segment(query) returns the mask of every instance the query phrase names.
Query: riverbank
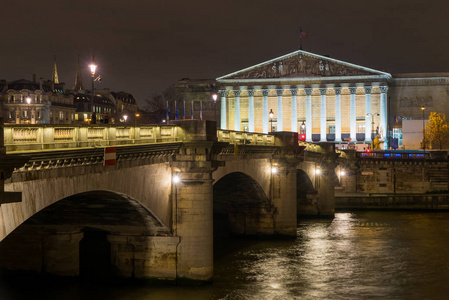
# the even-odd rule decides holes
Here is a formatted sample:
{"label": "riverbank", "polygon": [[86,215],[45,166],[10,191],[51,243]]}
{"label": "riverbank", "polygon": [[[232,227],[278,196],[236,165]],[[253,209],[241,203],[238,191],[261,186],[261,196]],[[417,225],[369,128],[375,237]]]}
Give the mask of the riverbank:
{"label": "riverbank", "polygon": [[335,195],[335,209],[338,210],[356,209],[365,210],[420,210],[443,211],[449,211],[449,194],[359,194],[344,194],[340,193]]}

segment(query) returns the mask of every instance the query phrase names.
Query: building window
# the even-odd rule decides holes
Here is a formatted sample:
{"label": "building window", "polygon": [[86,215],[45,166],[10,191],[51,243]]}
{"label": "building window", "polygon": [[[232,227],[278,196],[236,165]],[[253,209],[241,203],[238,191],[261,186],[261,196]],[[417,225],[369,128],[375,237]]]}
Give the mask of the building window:
{"label": "building window", "polygon": [[402,139],[402,128],[393,128],[393,139],[397,139],[398,143],[398,145],[400,148],[403,144]]}
{"label": "building window", "polygon": [[36,110],[36,117],[37,119],[41,119],[41,110]]}
{"label": "building window", "polygon": [[14,101],[14,95],[11,95],[9,99],[10,99],[10,103],[13,103]]}
{"label": "building window", "polygon": [[36,97],[36,102],[39,103],[40,103],[40,97],[38,94]]}
{"label": "building window", "polygon": [[14,119],[14,111],[12,111],[10,110],[8,114],[8,118],[10,119]]}
{"label": "building window", "polygon": [[335,134],[335,125],[329,125],[329,134]]}
{"label": "building window", "polygon": [[59,118],[60,120],[64,120],[64,115],[63,111],[60,111],[59,114]]}
{"label": "building window", "polygon": [[357,133],[365,133],[365,126],[364,124],[362,125],[358,125],[357,129]]}

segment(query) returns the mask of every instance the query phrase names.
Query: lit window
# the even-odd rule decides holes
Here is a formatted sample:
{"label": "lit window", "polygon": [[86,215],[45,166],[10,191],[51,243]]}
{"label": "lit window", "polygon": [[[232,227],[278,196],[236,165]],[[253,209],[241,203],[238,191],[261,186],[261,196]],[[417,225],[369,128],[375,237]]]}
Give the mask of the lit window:
{"label": "lit window", "polygon": [[362,125],[358,125],[357,129],[357,133],[365,133],[365,126],[364,124]]}

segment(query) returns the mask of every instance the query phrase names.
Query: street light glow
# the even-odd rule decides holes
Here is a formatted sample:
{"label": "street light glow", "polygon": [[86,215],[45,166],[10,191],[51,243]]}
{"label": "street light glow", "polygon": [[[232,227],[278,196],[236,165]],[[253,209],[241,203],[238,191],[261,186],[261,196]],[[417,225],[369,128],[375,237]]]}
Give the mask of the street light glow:
{"label": "street light glow", "polygon": [[89,66],[92,76],[93,77],[95,75],[97,66],[93,61]]}
{"label": "street light glow", "polygon": [[29,97],[26,97],[26,101],[29,105],[31,102],[31,97],[27,96]]}
{"label": "street light glow", "polygon": [[173,176],[173,183],[176,184],[180,183],[181,180],[179,176],[178,175],[174,175],[176,176]]}
{"label": "street light glow", "polygon": [[277,174],[278,173],[278,169],[276,167],[272,167],[271,169],[271,173],[273,174]]}
{"label": "street light glow", "polygon": [[128,117],[129,116],[125,115],[122,117],[124,118],[124,122],[126,122]]}
{"label": "street light glow", "polygon": [[318,168],[315,169],[315,174],[318,175],[322,174],[321,173],[321,170]]}

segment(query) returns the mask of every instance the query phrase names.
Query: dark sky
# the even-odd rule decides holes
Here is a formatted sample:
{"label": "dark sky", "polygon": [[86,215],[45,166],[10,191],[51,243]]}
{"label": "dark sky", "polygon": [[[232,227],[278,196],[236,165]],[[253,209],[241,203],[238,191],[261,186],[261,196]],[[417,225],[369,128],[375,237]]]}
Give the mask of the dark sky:
{"label": "dark sky", "polygon": [[0,79],[13,80],[23,78],[31,80],[34,73],[39,77],[50,78],[54,59],[56,54],[60,81],[66,82],[68,87],[73,87],[79,53],[85,88],[91,87],[88,66],[91,55],[95,55],[103,80],[100,86],[130,92],[143,104],[144,99],[182,78],[214,78],[294,51],[299,48],[299,36],[300,26],[309,36],[303,40],[303,49],[308,51],[391,73],[424,72],[449,72],[449,0],[441,0],[266,0],[147,0],[143,1],[129,0],[42,0],[3,0],[0,11],[1,32],[0,65]]}

